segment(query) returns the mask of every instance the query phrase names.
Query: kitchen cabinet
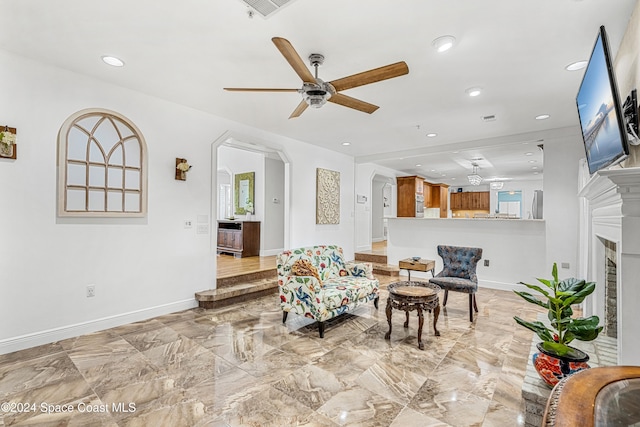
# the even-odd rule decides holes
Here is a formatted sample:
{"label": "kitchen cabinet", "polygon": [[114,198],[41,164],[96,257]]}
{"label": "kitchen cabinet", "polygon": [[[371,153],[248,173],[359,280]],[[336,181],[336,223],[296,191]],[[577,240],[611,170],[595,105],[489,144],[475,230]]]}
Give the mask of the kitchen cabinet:
{"label": "kitchen cabinet", "polygon": [[424,214],[424,178],[417,176],[396,177],[397,187],[397,217],[422,217]]}
{"label": "kitchen cabinet", "polygon": [[458,192],[454,193],[451,193],[451,211],[460,210],[489,211],[490,205],[490,192]]}
{"label": "kitchen cabinet", "polygon": [[260,221],[224,221],[220,220],[218,223],[217,248],[217,253],[229,253],[237,257],[259,256],[260,244]]}
{"label": "kitchen cabinet", "polygon": [[424,208],[429,208],[432,202],[431,201],[431,184],[425,181],[423,184]]}
{"label": "kitchen cabinet", "polygon": [[[448,190],[449,186],[441,183],[437,184],[430,183],[429,186],[430,187],[429,202],[425,205],[429,208],[440,208],[440,218],[447,218],[448,214],[448,201],[449,195]],[[428,198],[425,196],[425,200]]]}

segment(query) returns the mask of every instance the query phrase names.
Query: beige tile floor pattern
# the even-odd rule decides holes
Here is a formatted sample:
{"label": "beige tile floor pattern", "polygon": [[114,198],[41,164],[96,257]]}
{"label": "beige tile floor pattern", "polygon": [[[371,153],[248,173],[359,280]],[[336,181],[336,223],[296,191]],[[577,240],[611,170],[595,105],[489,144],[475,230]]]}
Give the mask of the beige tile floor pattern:
{"label": "beige tile floor pattern", "polygon": [[[535,319],[537,310],[510,292],[480,288],[477,297],[480,312],[473,324],[468,321],[466,294],[450,293],[447,309],[442,311],[437,324],[441,337],[433,336],[433,315],[425,315],[424,352],[417,349],[417,318],[413,312],[408,330],[403,328],[404,313],[394,310],[391,340],[383,339],[388,327],[385,314],[387,292],[382,288],[379,310],[370,303],[355,310],[352,314],[326,326],[325,339],[320,339],[312,321],[292,314],[283,326],[277,295],[214,310],[193,309],[0,356],[0,402],[8,403],[15,409],[26,403],[37,405],[31,412],[0,412],[0,426],[36,425],[53,426],[344,426],[523,426],[523,403],[520,395],[532,334],[512,321],[513,314]],[[73,412],[61,411],[69,404]]]}

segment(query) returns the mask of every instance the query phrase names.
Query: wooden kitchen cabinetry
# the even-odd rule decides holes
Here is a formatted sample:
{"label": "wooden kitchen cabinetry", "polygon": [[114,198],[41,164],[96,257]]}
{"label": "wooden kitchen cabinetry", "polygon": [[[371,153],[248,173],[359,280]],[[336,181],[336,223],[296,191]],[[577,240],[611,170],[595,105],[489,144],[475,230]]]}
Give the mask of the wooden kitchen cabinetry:
{"label": "wooden kitchen cabinetry", "polygon": [[229,253],[237,257],[259,256],[260,246],[260,221],[226,221],[218,220],[217,253]]}
{"label": "wooden kitchen cabinetry", "polygon": [[[440,208],[440,218],[447,218],[448,214],[448,190],[449,186],[445,184],[439,183],[441,184],[428,184],[429,190],[429,194],[427,197],[425,194],[425,207],[432,208]],[[428,188],[425,184],[425,190]]]}
{"label": "wooden kitchen cabinetry", "polygon": [[432,197],[431,184],[425,181],[423,184],[423,188],[424,204],[425,208],[427,208],[431,207],[432,201]]}
{"label": "wooden kitchen cabinetry", "polygon": [[408,176],[404,177],[396,177],[397,187],[397,217],[413,217],[422,216],[423,212],[418,208],[418,204],[423,202],[424,194],[424,179],[418,176]]}
{"label": "wooden kitchen cabinetry", "polygon": [[488,213],[490,206],[490,192],[459,192],[455,193],[451,193],[451,211],[462,210],[487,211]]}

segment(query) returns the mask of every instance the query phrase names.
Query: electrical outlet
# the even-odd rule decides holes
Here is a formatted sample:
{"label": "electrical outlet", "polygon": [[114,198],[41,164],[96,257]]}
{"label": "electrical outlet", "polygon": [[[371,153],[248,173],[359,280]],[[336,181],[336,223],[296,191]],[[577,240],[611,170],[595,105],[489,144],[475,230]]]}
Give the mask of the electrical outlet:
{"label": "electrical outlet", "polygon": [[485,267],[489,267],[490,265],[490,260],[486,259],[484,261],[484,265]]}
{"label": "electrical outlet", "polygon": [[184,227],[185,229],[189,229],[192,228],[193,225],[192,220],[184,220]]}
{"label": "electrical outlet", "polygon": [[86,288],[86,294],[87,298],[94,297],[95,297],[95,285],[88,285]]}
{"label": "electrical outlet", "polygon": [[569,269],[570,267],[570,263],[566,262],[562,262],[561,264],[561,268],[565,269]]}

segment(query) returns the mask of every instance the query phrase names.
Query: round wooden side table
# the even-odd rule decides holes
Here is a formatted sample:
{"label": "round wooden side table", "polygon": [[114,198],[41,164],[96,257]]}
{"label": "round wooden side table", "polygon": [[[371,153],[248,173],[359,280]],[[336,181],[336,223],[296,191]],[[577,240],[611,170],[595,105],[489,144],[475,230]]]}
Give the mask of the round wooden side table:
{"label": "round wooden side table", "polygon": [[424,351],[424,345],[422,341],[422,332],[424,320],[423,311],[425,310],[434,311],[434,330],[435,336],[441,336],[436,326],[440,310],[438,294],[441,289],[439,286],[427,282],[409,281],[400,281],[389,285],[387,289],[389,293],[386,308],[386,315],[389,327],[389,331],[385,334],[385,339],[389,340],[392,329],[392,310],[393,308],[405,311],[406,315],[406,320],[403,327],[408,328],[409,322],[409,311],[417,310],[418,320],[418,348]]}

